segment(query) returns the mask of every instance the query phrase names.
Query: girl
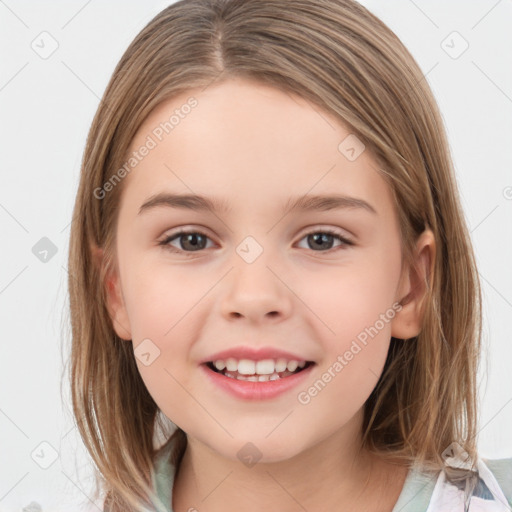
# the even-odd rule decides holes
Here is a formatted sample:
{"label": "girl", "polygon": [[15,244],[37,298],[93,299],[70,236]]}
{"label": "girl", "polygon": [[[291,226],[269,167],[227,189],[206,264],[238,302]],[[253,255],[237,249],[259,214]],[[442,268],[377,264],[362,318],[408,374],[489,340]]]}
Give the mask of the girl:
{"label": "girl", "polygon": [[353,0],[182,0],[166,8],[141,31],[122,57],[105,92],[89,134],[75,206],[70,243],[69,282],[73,340],[71,385],[74,409],[81,435],[103,479],[105,511],[349,510],[356,511],[509,511],[512,497],[512,459],[484,460],[477,454],[477,373],[481,329],[480,290],[473,252],[459,200],[446,136],[436,102],[416,62],[389,28]]}

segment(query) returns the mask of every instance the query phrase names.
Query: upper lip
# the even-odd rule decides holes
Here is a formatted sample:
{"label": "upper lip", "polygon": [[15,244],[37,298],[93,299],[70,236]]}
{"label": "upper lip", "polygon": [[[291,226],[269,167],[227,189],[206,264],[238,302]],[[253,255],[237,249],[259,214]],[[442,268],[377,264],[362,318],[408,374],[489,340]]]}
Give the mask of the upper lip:
{"label": "upper lip", "polygon": [[265,347],[257,348],[245,346],[241,346],[224,350],[211,355],[201,361],[201,364],[221,360],[225,360],[229,358],[233,358],[238,360],[243,359],[247,359],[256,361],[266,359],[278,359],[280,358],[288,360],[305,361],[310,361],[310,360],[301,356],[280,349],[269,347]]}

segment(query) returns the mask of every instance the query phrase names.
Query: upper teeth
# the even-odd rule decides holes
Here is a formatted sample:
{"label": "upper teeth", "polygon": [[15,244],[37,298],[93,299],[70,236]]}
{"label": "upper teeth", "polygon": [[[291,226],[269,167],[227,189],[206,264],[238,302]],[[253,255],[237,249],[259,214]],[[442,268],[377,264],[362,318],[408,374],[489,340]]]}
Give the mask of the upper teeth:
{"label": "upper teeth", "polygon": [[237,360],[233,358],[229,358],[226,360],[217,360],[213,362],[214,365],[217,370],[222,370],[226,368],[228,371],[233,372],[238,371],[239,374],[246,375],[260,374],[263,375],[270,375],[276,372],[283,372],[287,370],[292,372],[298,368],[303,368],[307,361],[303,361],[280,359],[275,360],[273,359],[266,359],[257,361],[246,359]]}

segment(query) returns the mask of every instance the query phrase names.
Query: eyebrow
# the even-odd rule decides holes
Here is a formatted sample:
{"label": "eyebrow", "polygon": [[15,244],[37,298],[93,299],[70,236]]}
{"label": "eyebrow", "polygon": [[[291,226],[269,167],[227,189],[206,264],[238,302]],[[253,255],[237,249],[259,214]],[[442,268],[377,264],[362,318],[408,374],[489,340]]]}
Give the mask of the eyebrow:
{"label": "eyebrow", "polygon": [[[141,206],[138,213],[139,215],[157,207],[162,207],[186,209],[194,211],[202,211],[214,213],[227,213],[232,210],[225,199],[213,198],[192,194],[178,194],[163,192],[154,195],[148,198]],[[289,199],[284,208],[285,211],[324,211],[344,209],[362,209],[377,215],[377,212],[373,206],[367,202],[361,199],[347,196],[331,195],[306,195]]]}

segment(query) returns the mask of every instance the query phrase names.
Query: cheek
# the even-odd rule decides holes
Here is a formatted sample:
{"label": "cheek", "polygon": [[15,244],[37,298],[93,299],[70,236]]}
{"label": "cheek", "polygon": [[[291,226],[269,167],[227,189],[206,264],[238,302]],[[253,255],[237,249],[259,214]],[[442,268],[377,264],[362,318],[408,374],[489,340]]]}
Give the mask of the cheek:
{"label": "cheek", "polygon": [[190,271],[180,272],[177,266],[171,267],[164,264],[146,264],[138,267],[131,276],[127,276],[126,297],[127,309],[131,324],[134,342],[138,339],[149,338],[153,337],[164,344],[175,336],[175,332],[184,329],[191,321],[193,309],[205,294],[205,282],[199,279],[191,279]]}
{"label": "cheek", "polygon": [[390,253],[389,247],[387,251],[377,251],[367,254],[343,268],[338,268],[328,275],[314,279],[315,287],[310,289],[312,301],[311,310],[320,312],[320,318],[327,327],[322,329],[325,358],[322,365],[324,369],[337,376],[331,380],[338,382],[331,387],[331,393],[344,400],[365,400],[375,385],[380,375],[386,359],[391,336],[391,322],[396,313],[395,298],[394,294],[400,271],[399,255]]}
{"label": "cheek", "polygon": [[[172,420],[183,417],[185,405],[190,403],[190,396],[185,390],[193,391],[193,387],[190,357],[190,349],[194,339],[194,329],[197,329],[197,322],[194,322],[194,308],[205,293],[205,284],[190,278],[190,273],[186,274],[168,266],[155,264],[138,267],[130,277],[126,287],[126,303],[132,329],[133,346],[139,372],[147,389],[161,410]],[[137,348],[142,343],[152,355],[157,354],[148,366],[137,357]]]}
{"label": "cheek", "polygon": [[319,273],[305,284],[307,290],[303,293],[312,300],[311,309],[319,312],[319,316],[329,327],[333,336],[340,340],[345,340],[355,337],[363,330],[372,325],[384,314],[389,313],[395,300],[395,292],[399,275],[399,261],[391,260],[388,254],[374,253],[360,258],[349,265],[333,269],[332,272]]}
{"label": "cheek", "polygon": [[137,356],[137,347],[145,340],[151,340],[144,342],[158,355],[148,367],[136,359],[140,373],[150,392],[157,402],[169,393],[170,389],[176,388],[173,396],[179,396],[181,389],[172,378],[170,373],[180,382],[185,385],[190,377],[192,365],[198,364],[192,361],[190,353],[198,332],[197,312],[201,309],[203,301],[208,300],[205,294],[212,285],[203,279],[193,278],[190,270],[186,272],[179,271],[177,266],[153,263],[132,267],[133,273],[126,280],[126,304],[132,330],[133,347]]}

